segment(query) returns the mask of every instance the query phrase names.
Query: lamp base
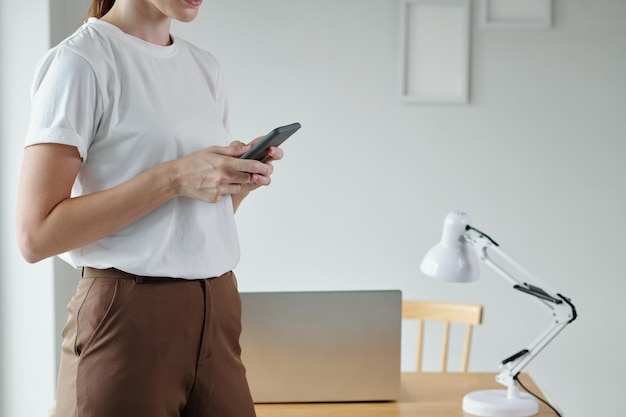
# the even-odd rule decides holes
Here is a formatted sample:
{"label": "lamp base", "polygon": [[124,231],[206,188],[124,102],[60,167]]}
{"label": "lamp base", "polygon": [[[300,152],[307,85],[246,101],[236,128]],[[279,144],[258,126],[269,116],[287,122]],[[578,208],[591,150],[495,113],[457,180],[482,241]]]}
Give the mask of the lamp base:
{"label": "lamp base", "polygon": [[485,390],[472,392],[466,395],[463,400],[463,410],[468,413],[473,415],[487,417],[528,417],[537,414],[539,410],[538,401],[532,395],[525,393],[519,393],[519,397],[515,398],[508,398],[506,390]]}

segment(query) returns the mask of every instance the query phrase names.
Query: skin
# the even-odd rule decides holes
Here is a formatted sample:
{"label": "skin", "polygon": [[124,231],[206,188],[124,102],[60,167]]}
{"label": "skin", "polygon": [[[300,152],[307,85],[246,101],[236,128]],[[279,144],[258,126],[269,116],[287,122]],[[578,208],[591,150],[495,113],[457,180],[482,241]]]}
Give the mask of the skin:
{"label": "skin", "polygon": [[[31,263],[92,243],[124,228],[172,199],[180,197],[190,198],[212,204],[230,194],[235,212],[243,199],[254,189],[271,184],[272,161],[282,159],[284,153],[278,148],[270,148],[267,158],[262,162],[237,158],[262,138],[260,137],[247,144],[237,141],[228,146],[213,146],[178,159],[163,163],[145,171],[136,177],[113,188],[71,199],[71,189],[83,161],[75,147],[56,144],[39,144],[27,147],[24,152],[17,196],[17,241],[24,259]],[[191,5],[183,0],[117,0],[112,9],[101,19],[119,27],[128,34],[159,45],[167,45],[170,41],[170,28],[171,18],[190,23],[196,16],[200,7]]]}

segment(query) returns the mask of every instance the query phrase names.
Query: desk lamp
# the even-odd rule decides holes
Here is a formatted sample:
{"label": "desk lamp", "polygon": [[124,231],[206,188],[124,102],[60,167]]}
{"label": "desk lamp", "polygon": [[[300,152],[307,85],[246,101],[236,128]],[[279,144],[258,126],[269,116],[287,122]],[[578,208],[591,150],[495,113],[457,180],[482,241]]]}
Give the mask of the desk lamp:
{"label": "desk lamp", "polygon": [[[518,374],[564,327],[577,318],[576,309],[569,299],[551,290],[499,248],[498,244],[486,234],[471,226],[469,217],[464,212],[451,212],[445,219],[441,241],[428,252],[421,263],[420,269],[426,276],[453,282],[469,282],[477,280],[479,275],[477,258],[512,284],[513,288],[529,295],[548,311],[552,318],[550,326],[526,348],[499,363],[501,372],[496,376],[496,381],[505,386],[507,390],[487,390],[472,392],[466,395],[463,400],[463,410],[469,414],[488,417],[526,417],[538,413],[538,403],[535,397],[527,393],[521,393],[518,386]],[[523,282],[519,280],[492,261],[488,251],[493,251],[526,278]]]}

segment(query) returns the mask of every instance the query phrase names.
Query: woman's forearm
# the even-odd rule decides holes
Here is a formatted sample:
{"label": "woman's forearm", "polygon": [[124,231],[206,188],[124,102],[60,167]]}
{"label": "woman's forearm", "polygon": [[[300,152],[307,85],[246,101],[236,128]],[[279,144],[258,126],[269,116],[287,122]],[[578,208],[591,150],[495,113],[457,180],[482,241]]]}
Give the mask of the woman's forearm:
{"label": "woman's forearm", "polygon": [[76,147],[52,144],[42,144],[29,147],[25,150],[18,193],[17,216],[17,236],[21,252],[28,262],[33,262],[90,244],[120,230],[176,197],[187,197],[210,204],[218,201],[227,195],[233,195],[236,208],[251,188],[268,184],[272,166],[258,161],[237,158],[249,147],[240,143],[225,147],[211,147],[175,160],[163,163],[147,170],[130,180],[112,188],[79,197],[70,198],[72,187],[82,163]]}
{"label": "woman's forearm", "polygon": [[18,239],[23,256],[29,262],[35,262],[94,242],[118,231],[144,216],[176,196],[176,191],[167,175],[167,165],[161,165],[143,173],[129,181],[110,189],[75,198],[64,198],[47,213],[36,213],[31,209],[18,206]]}

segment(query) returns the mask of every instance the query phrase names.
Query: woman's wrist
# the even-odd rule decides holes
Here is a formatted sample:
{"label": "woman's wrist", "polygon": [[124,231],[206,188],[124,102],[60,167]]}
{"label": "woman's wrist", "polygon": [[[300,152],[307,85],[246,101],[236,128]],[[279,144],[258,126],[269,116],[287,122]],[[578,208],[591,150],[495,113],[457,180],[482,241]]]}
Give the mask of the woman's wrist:
{"label": "woman's wrist", "polygon": [[163,192],[171,198],[179,197],[184,195],[184,183],[182,180],[183,175],[179,165],[179,160],[175,160],[166,162],[156,166],[153,170],[155,175],[156,181],[162,181]]}

